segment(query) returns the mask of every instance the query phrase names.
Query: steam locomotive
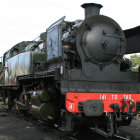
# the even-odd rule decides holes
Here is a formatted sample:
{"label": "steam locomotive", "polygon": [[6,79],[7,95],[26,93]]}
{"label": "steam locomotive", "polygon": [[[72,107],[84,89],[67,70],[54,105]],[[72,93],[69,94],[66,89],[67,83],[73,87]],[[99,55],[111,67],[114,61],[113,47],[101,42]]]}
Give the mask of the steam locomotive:
{"label": "steam locomotive", "polygon": [[106,137],[112,137],[118,130],[118,126],[129,125],[134,117],[135,117],[140,110],[140,72],[131,72],[130,69],[131,63],[123,57],[126,52],[130,53],[140,49],[134,47],[137,41],[134,38],[138,35],[129,30],[124,32],[118,24],[112,19],[106,16],[100,15],[100,10],[103,5],[92,3],[86,3],[81,6],[85,9],[85,20],[77,20],[73,22],[65,21],[65,17],[63,17],[51,25],[46,31],[40,35],[40,39],[37,41],[24,41],[19,43],[14,46],[3,55],[0,65],[0,93],[4,101],[8,103],[9,110],[14,106],[19,113],[29,113],[37,119],[45,121],[52,125],[56,124],[59,129],[63,130],[69,134],[72,134],[78,131],[82,128],[92,128],[93,131]]}

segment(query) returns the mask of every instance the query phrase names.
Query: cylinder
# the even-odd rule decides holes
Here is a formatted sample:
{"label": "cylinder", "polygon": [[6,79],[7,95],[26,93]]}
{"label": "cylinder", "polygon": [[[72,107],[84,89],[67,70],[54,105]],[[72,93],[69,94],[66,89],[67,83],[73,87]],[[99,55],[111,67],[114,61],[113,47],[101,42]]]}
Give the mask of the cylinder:
{"label": "cylinder", "polygon": [[50,120],[54,120],[56,118],[57,114],[57,110],[55,104],[51,102],[47,102],[49,103],[43,103],[39,106],[33,105],[32,104],[30,112],[35,118],[46,121]]}
{"label": "cylinder", "polygon": [[85,9],[85,19],[90,17],[95,16],[100,14],[100,10],[103,6],[101,4],[91,3],[85,3],[82,5],[80,6]]}

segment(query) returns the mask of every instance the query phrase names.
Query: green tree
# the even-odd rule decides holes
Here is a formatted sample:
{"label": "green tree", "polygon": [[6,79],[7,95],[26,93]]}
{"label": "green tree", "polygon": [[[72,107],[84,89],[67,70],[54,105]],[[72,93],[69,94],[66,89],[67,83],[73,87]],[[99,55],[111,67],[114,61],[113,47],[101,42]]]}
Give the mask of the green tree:
{"label": "green tree", "polygon": [[132,62],[131,70],[134,72],[138,72],[140,65],[140,55],[132,55],[130,58],[131,63]]}

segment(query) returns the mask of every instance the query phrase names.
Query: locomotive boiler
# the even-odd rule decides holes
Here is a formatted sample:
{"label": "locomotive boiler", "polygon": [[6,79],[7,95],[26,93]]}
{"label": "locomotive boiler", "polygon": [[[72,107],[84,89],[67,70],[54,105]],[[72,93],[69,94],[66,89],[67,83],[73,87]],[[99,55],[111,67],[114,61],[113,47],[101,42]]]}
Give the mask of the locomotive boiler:
{"label": "locomotive boiler", "polygon": [[123,59],[128,43],[123,31],[116,21],[106,16],[100,14],[100,10],[103,5],[92,3],[86,3],[82,5],[85,11],[85,19],[73,21],[74,22],[64,21],[65,17],[63,17],[50,26],[45,33],[41,34],[40,39],[41,40],[28,42],[22,42],[16,45],[4,54],[1,66],[1,74],[0,76],[1,80],[0,93],[4,100],[8,97],[8,103],[9,109],[16,106],[17,112],[28,113],[32,114],[36,118],[51,123],[52,125],[56,124],[60,130],[63,130],[69,134],[72,134],[78,131],[82,128],[92,128],[93,131],[106,137],[112,137],[118,130],[118,126],[129,125],[132,119],[136,116],[140,109],[140,72],[130,72],[131,61]]}

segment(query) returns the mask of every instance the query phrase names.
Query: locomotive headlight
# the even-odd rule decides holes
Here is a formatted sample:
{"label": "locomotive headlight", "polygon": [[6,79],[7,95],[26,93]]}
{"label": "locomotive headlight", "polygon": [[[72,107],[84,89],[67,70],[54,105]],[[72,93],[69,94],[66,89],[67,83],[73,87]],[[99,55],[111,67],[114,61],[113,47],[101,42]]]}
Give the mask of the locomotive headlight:
{"label": "locomotive headlight", "polygon": [[72,47],[69,45],[63,45],[62,48],[67,49]]}

